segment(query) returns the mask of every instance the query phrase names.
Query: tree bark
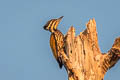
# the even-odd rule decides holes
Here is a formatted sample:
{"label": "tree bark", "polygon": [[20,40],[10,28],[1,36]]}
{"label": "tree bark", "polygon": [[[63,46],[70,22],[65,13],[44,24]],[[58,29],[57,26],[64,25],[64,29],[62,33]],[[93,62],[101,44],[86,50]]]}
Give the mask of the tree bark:
{"label": "tree bark", "polygon": [[80,32],[80,35],[76,36],[75,35],[75,31],[74,27],[70,27],[70,28],[66,35],[65,36],[65,43],[64,41],[65,47],[65,51],[61,51],[61,53],[65,68],[66,68],[68,75],[68,79],[71,80],[103,80],[104,78],[104,76],[108,69],[109,69],[114,66],[119,59],[120,57],[120,37],[115,39],[114,43],[111,49],[106,53],[101,53],[98,43],[98,40],[96,28],[96,24],[95,19],[91,19],[93,20],[89,20],[89,21],[86,25],[86,29],[82,32]]}

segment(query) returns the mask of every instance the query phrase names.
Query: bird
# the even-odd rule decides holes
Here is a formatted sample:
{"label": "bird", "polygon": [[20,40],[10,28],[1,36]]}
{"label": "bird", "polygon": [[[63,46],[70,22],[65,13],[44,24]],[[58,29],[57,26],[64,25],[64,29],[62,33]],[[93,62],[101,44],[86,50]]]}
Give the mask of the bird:
{"label": "bird", "polygon": [[47,22],[43,27],[44,29],[51,32],[50,41],[50,46],[52,50],[53,54],[53,55],[58,63],[60,68],[61,69],[63,65],[62,59],[60,53],[61,55],[61,49],[63,52],[64,47],[63,49],[64,45],[64,36],[61,31],[57,29],[58,25],[63,17],[62,15],[61,17],[60,17],[57,19],[52,19]]}

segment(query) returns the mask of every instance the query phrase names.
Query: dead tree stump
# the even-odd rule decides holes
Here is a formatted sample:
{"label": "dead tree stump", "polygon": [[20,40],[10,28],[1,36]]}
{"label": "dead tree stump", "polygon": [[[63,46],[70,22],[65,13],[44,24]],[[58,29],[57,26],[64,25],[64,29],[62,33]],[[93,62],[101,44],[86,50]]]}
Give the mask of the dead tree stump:
{"label": "dead tree stump", "polygon": [[120,57],[120,37],[115,39],[114,43],[111,49],[106,53],[101,53],[98,43],[98,40],[96,28],[96,24],[95,19],[92,19],[91,21],[90,19],[86,26],[86,29],[77,36],[75,36],[75,31],[74,27],[71,27],[65,36],[65,47],[66,53],[65,53],[62,51],[60,51],[64,53],[61,53],[65,68],[66,68],[68,75],[68,79],[71,80],[103,80],[104,78],[104,76],[108,69],[109,69],[114,66],[119,59]]}

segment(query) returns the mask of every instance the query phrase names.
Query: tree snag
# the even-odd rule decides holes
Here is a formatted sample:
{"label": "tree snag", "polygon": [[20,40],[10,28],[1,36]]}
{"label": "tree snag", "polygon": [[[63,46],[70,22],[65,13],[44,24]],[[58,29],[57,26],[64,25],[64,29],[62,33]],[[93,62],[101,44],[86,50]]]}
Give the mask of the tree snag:
{"label": "tree snag", "polygon": [[74,27],[71,27],[65,36],[65,43],[64,41],[65,49],[65,53],[64,51],[60,51],[62,52],[61,54],[64,65],[68,74],[68,79],[71,80],[103,80],[104,78],[104,76],[108,69],[109,69],[114,66],[119,59],[120,57],[120,37],[115,39],[114,43],[111,49],[106,53],[101,53],[98,43],[98,40],[96,28],[96,24],[95,19],[91,19],[93,20],[89,20],[89,21],[86,25],[87,28],[77,36],[75,36],[75,31]]}

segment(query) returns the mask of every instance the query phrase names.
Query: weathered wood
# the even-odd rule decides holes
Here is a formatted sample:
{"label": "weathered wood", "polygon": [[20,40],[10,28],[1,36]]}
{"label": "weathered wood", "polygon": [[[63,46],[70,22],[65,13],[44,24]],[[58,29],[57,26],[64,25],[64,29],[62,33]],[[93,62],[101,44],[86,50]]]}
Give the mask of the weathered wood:
{"label": "weathered wood", "polygon": [[61,53],[64,64],[68,73],[69,80],[103,80],[104,78],[104,76],[108,69],[109,69],[116,64],[115,63],[119,60],[120,52],[120,37],[116,39],[112,47],[108,52],[109,53],[102,54],[99,47],[97,33],[96,28],[96,24],[95,19],[93,19],[89,21],[86,26],[87,28],[77,36],[75,36],[75,31],[74,27],[71,27],[65,36],[65,47],[66,53],[63,52],[65,51],[60,51],[63,53]]}

